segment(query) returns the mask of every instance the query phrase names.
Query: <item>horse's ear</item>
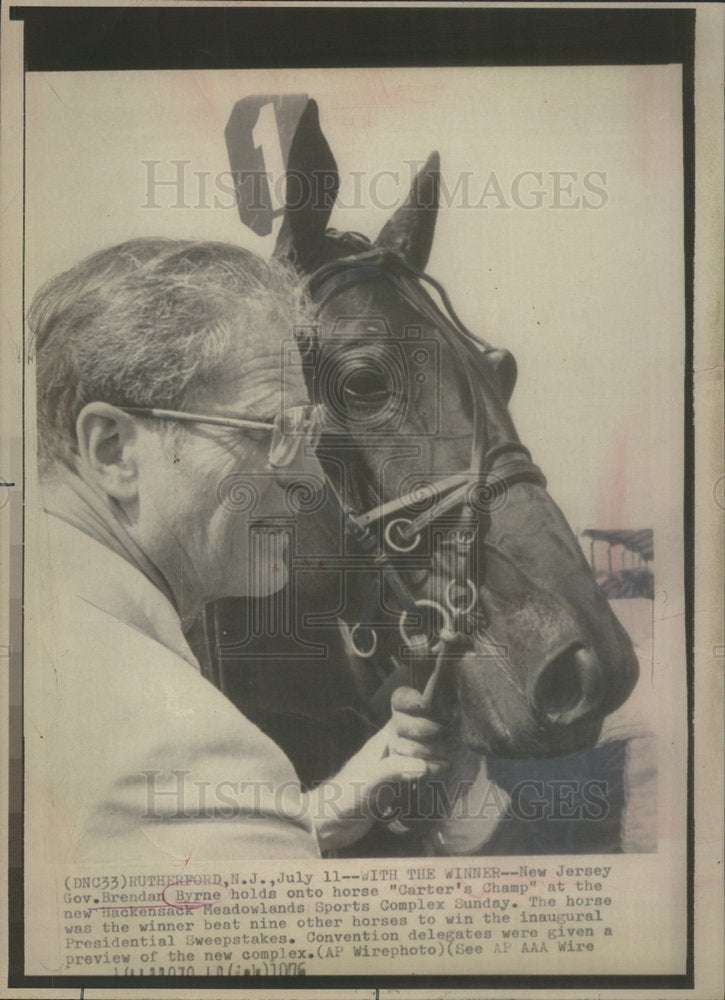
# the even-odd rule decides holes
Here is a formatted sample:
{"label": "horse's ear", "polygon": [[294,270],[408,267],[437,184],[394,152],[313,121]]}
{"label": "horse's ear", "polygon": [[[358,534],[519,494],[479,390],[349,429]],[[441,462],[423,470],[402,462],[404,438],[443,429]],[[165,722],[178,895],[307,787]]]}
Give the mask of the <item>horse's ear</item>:
{"label": "horse's ear", "polygon": [[420,270],[424,270],[429,257],[432,245],[438,208],[440,179],[439,172],[440,163],[438,152],[433,152],[415,178],[406,201],[385,224],[376,241],[379,246],[397,250],[412,264]]}
{"label": "horse's ear", "polygon": [[339,176],[336,161],[320,127],[317,102],[309,100],[299,120],[291,143],[286,176],[286,196],[283,222],[273,256],[289,258],[301,273],[311,272],[319,265],[324,245],[324,235],[339,189]]}

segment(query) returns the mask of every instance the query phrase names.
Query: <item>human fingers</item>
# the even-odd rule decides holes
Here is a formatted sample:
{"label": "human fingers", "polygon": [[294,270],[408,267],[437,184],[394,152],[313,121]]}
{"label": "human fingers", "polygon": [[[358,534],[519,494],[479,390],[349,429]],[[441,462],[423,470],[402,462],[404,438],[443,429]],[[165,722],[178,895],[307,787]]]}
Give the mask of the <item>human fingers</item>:
{"label": "human fingers", "polygon": [[375,775],[375,784],[381,784],[386,782],[409,781],[432,777],[445,773],[450,768],[450,761],[443,759],[427,759],[420,757],[413,757],[396,754],[392,754],[381,762]]}
{"label": "human fingers", "polygon": [[430,706],[422,693],[413,688],[406,686],[400,686],[393,691],[391,698],[391,707],[394,712],[401,712],[411,716],[430,716]]}
{"label": "human fingers", "polygon": [[399,711],[393,711],[393,728],[397,736],[415,741],[430,742],[443,737],[445,727],[441,724],[420,716],[409,715]]}
{"label": "human fingers", "polygon": [[390,740],[389,749],[389,754],[409,757],[420,758],[426,760],[445,760],[447,757],[443,743],[433,741],[429,742],[422,742],[399,737],[396,737]]}

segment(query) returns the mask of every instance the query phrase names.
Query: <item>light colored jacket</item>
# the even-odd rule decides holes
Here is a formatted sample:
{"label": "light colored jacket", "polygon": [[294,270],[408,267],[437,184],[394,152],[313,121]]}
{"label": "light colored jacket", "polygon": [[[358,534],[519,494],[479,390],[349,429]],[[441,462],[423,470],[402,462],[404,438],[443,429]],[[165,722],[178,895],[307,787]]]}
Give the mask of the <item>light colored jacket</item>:
{"label": "light colored jacket", "polygon": [[199,861],[319,857],[318,846],[302,804],[300,788],[293,766],[278,746],[246,718],[200,672],[173,606],[139,569],[89,535],[52,515],[38,520],[43,527],[27,553],[25,695],[26,826],[30,848],[61,869],[88,862],[153,865],[164,871],[188,860]]}

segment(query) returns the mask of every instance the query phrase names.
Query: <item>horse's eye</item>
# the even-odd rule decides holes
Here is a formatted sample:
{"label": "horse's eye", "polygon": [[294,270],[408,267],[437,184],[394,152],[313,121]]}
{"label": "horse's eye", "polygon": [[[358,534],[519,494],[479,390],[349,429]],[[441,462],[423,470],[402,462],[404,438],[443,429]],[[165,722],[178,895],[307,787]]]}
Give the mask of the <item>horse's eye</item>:
{"label": "horse's eye", "polygon": [[388,400],[390,393],[390,386],[384,372],[370,367],[363,367],[347,375],[344,382],[343,391],[345,398],[348,402],[355,404],[373,404],[378,405],[383,404]]}
{"label": "horse's eye", "polygon": [[354,433],[359,430],[386,432],[390,429],[390,421],[400,411],[404,373],[395,353],[389,354],[379,350],[348,348],[332,352],[323,358],[316,371],[315,399],[324,406],[329,424],[336,432]]}

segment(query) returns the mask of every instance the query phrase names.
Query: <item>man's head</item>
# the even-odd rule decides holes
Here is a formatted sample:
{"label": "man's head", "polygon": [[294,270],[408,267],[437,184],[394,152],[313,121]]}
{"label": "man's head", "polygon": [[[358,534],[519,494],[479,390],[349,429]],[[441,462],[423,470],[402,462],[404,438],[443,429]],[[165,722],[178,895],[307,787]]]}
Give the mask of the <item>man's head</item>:
{"label": "man's head", "polygon": [[[280,478],[267,464],[270,436],[267,432],[144,417],[127,410],[151,408],[267,421],[279,414],[283,391],[285,404],[307,401],[300,369],[283,362],[283,346],[309,317],[299,281],[282,265],[266,262],[247,251],[226,244],[142,239],[104,250],[51,281],[37,295],[29,315],[37,362],[39,452],[43,477],[74,477],[108,501],[108,509],[166,575],[181,606],[233,593],[268,592],[285,583],[278,535],[257,537],[258,565],[251,566],[247,542],[249,520],[289,515]],[[225,484],[237,482],[236,491],[258,495],[256,507],[225,502]],[[286,475],[300,472],[303,451]],[[319,474],[309,457],[304,471]]]}

